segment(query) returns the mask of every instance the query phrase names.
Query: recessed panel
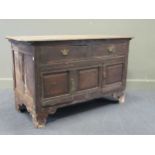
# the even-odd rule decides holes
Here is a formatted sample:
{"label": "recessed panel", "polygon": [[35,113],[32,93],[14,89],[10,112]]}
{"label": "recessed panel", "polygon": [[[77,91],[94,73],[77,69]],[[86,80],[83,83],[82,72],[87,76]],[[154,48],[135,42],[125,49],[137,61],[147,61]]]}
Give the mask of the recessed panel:
{"label": "recessed panel", "polygon": [[90,88],[94,88],[98,86],[99,76],[98,68],[94,68],[92,69],[88,69],[80,70],[79,73],[79,90],[90,89]]}
{"label": "recessed panel", "polygon": [[118,64],[114,65],[111,65],[106,67],[106,84],[110,84],[118,82],[121,82],[122,81],[123,69],[123,64]]}
{"label": "recessed panel", "polygon": [[19,90],[22,92],[24,92],[24,54],[19,52],[15,52],[15,72],[16,86],[18,89]]}
{"label": "recessed panel", "polygon": [[46,98],[62,95],[68,93],[68,72],[64,72],[62,73],[54,73],[46,75],[43,76],[43,84],[44,94],[44,98]]}

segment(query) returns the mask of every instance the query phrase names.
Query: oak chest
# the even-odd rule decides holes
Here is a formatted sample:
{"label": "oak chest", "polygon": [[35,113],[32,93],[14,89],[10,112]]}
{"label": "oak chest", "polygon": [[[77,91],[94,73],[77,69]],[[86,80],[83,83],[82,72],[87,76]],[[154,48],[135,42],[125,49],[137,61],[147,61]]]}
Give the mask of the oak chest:
{"label": "oak chest", "polygon": [[26,108],[32,116],[32,119],[36,127],[43,127],[49,114],[55,113],[58,108],[75,104],[89,100],[102,97],[109,95],[116,99],[120,102],[124,102],[124,92],[126,84],[128,53],[130,37],[120,37],[96,35],[58,35],[54,36],[27,36],[7,37],[11,43],[12,50],[13,64],[14,92],[15,92],[16,108],[19,112]]}

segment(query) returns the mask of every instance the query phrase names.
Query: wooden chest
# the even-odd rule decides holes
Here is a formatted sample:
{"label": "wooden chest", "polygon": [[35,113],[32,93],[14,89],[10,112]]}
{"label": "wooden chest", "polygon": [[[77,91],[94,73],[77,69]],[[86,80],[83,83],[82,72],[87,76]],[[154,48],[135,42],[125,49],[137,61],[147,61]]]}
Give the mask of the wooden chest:
{"label": "wooden chest", "polygon": [[49,114],[55,113],[58,108],[75,104],[97,98],[107,96],[111,96],[120,102],[124,102],[124,92],[126,84],[128,53],[130,37],[122,37],[94,35],[58,35],[56,36],[29,36],[11,37],[7,37],[11,43],[13,60],[13,70],[14,86],[16,105],[16,109],[19,111],[23,111],[25,107],[32,117],[35,127],[43,127]]}

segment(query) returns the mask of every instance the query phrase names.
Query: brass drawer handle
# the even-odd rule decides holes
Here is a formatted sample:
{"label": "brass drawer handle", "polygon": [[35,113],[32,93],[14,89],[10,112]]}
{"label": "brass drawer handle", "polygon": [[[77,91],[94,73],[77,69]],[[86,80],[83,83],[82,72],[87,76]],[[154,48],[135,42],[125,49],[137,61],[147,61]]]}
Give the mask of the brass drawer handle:
{"label": "brass drawer handle", "polygon": [[112,44],[112,46],[109,46],[107,50],[109,54],[110,53],[114,53],[115,52],[115,48]]}
{"label": "brass drawer handle", "polygon": [[62,55],[67,56],[69,53],[69,49],[62,49],[61,51]]}

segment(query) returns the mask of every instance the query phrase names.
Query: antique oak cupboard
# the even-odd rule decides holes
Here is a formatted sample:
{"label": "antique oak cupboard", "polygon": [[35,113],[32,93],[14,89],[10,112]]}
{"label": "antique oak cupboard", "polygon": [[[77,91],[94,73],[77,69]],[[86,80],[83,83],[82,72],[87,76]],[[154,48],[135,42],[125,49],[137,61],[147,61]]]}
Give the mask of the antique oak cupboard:
{"label": "antique oak cupboard", "polygon": [[113,36],[91,35],[55,35],[51,36],[12,36],[6,37],[11,43],[13,62],[13,71],[14,85],[16,108],[18,111],[22,111],[25,107],[30,113],[35,127],[43,127],[49,114],[54,114],[58,108],[84,102],[89,100],[106,96],[111,96],[120,102],[124,102],[125,97],[124,92],[126,84],[128,53],[130,37]]}

